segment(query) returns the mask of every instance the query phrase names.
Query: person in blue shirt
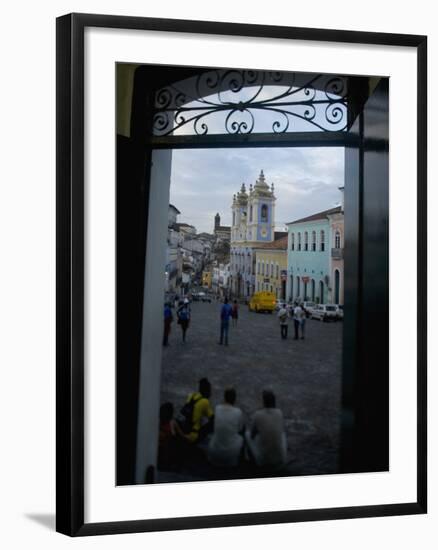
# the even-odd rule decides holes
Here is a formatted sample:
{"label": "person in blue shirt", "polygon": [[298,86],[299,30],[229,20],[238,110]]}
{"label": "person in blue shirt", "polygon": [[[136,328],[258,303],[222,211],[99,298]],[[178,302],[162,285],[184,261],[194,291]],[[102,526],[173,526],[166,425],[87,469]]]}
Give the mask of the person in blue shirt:
{"label": "person in blue shirt", "polygon": [[182,341],[185,345],[186,339],[186,333],[190,323],[191,313],[189,303],[187,299],[185,300],[180,300],[179,305],[177,312],[178,323],[181,327],[182,331]]}
{"label": "person in blue shirt", "polygon": [[228,298],[225,298],[223,304],[221,308],[220,318],[221,322],[220,329],[220,339],[219,343],[221,346],[224,342],[227,347],[228,343],[228,339],[229,325],[232,314],[232,306],[228,302]]}

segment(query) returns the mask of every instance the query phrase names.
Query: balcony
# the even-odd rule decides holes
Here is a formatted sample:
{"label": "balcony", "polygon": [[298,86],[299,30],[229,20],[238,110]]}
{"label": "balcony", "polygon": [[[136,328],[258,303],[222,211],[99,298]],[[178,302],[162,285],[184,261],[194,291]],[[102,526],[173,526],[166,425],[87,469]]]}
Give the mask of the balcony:
{"label": "balcony", "polygon": [[332,259],[338,260],[342,260],[343,258],[343,248],[332,248],[331,251],[331,255]]}

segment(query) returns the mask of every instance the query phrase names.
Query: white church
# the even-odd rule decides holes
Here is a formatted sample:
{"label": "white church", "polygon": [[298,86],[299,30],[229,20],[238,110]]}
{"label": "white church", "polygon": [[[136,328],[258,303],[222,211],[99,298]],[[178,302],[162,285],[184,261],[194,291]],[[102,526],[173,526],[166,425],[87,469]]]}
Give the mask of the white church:
{"label": "white church", "polygon": [[266,182],[265,176],[262,169],[254,186],[250,185],[248,193],[243,182],[239,192],[233,196],[230,253],[230,288],[232,297],[249,298],[255,292],[256,266],[256,260],[254,250],[262,243],[269,243],[288,234],[283,232],[275,232],[275,204],[274,185],[269,186]]}

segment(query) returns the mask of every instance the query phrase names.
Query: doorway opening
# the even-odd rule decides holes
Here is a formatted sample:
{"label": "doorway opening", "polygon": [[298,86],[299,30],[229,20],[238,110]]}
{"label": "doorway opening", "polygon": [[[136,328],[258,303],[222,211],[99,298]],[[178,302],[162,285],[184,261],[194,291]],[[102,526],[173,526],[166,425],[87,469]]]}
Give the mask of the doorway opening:
{"label": "doorway opening", "polygon": [[[162,396],[158,388],[171,371],[161,368],[171,346],[163,351],[163,301],[168,305],[178,289],[178,310],[188,299],[202,315],[213,302],[212,294],[255,312],[267,307],[257,293],[285,296],[294,309],[307,299],[308,284],[311,280],[311,298],[315,297],[315,280],[319,280],[317,301],[321,304],[340,301],[344,286],[345,320],[342,326],[342,359],[339,363],[339,447],[335,452],[336,472],[385,470],[388,466],[386,349],[384,329],[380,336],[380,365],[378,390],[364,373],[363,350],[368,337],[362,329],[369,307],[364,297],[371,293],[379,297],[385,320],[387,299],[387,234],[372,251],[363,246],[369,233],[373,231],[372,216],[387,219],[387,80],[382,78],[226,69],[140,66],[134,68],[131,89],[129,136],[118,136],[117,359],[117,484],[144,483],[144,471],[156,473],[147,479],[159,482],[159,406],[170,402],[177,413],[183,392],[195,390],[196,380],[182,383],[179,396],[169,385]],[[190,220],[173,222],[184,235],[180,249],[189,246],[192,260],[184,256],[180,267],[178,256],[166,250],[176,244],[169,237],[170,207],[182,212],[169,198],[169,187],[178,153],[188,158],[192,152],[256,152],[257,158],[250,170],[247,165],[248,183],[235,189],[227,214],[222,214],[213,191],[225,185],[211,185],[217,175],[234,186],[237,182],[227,176],[228,162],[219,163],[203,176],[211,197],[208,210],[215,242],[227,239],[223,215],[229,215],[229,264],[195,262],[197,238],[190,234]],[[283,151],[343,150],[343,177],[338,186],[345,195],[338,205],[328,204],[326,209],[312,208],[318,190],[310,197],[305,211],[289,219],[285,237],[287,264],[282,266],[271,246],[276,242],[275,211],[271,199],[277,191],[265,180],[271,173],[260,161],[263,150],[269,150],[272,158]],[[331,269],[335,260],[331,224],[343,212],[345,203],[344,285],[341,280],[341,271]],[[311,439],[321,434],[308,417],[290,414],[284,423],[299,440],[300,431]],[[380,193],[382,210],[377,213],[368,210],[367,193]],[[260,467],[255,452],[252,475],[283,475]],[[368,156],[369,141],[363,139],[377,129],[382,133],[373,140],[372,153]],[[313,470],[309,462],[286,475],[298,475]],[[365,419],[368,402],[377,403],[373,419]],[[198,192],[192,196],[193,211],[203,209]],[[368,182],[369,174],[377,168],[380,187]],[[298,255],[314,255],[305,265],[293,263]],[[248,404],[248,424],[254,423],[254,412]],[[257,387],[259,397],[268,384],[260,381]],[[377,263],[369,261],[371,251],[382,259]],[[201,366],[203,351],[198,349],[195,357]],[[324,465],[315,474],[335,471]],[[265,371],[275,364],[264,357]],[[300,324],[297,331],[299,340],[306,333]],[[208,375],[221,386],[215,370]],[[264,340],[257,334],[252,339],[260,346]],[[227,358],[244,366],[238,355]],[[196,163],[190,163],[191,175],[196,174]],[[310,219],[324,212],[324,220]],[[366,275],[373,272],[373,287]],[[308,187],[315,185],[315,178],[309,178]],[[221,321],[219,337],[225,338]],[[191,190],[186,177],[183,188]],[[322,268],[316,257],[325,259]],[[372,450],[364,444],[373,441]],[[222,282],[227,271],[227,286]],[[206,331],[209,323],[199,325]],[[326,324],[329,331],[337,325]]]}

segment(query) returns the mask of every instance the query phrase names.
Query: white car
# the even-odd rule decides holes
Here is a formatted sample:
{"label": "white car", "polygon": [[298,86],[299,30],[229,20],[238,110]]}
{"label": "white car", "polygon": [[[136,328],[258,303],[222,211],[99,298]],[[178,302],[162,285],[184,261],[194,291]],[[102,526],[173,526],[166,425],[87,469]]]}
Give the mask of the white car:
{"label": "white car", "polygon": [[331,304],[319,304],[321,305],[316,305],[311,314],[311,319],[318,319],[322,321],[331,321],[329,320],[336,321],[338,318],[338,306]]}
{"label": "white car", "polygon": [[344,316],[344,306],[342,305],[337,305],[337,315],[339,320],[343,320]]}
{"label": "white car", "polygon": [[317,304],[315,302],[311,301],[304,301],[303,304],[303,306],[306,312],[307,316],[307,317],[311,317],[312,313],[315,308]]}

